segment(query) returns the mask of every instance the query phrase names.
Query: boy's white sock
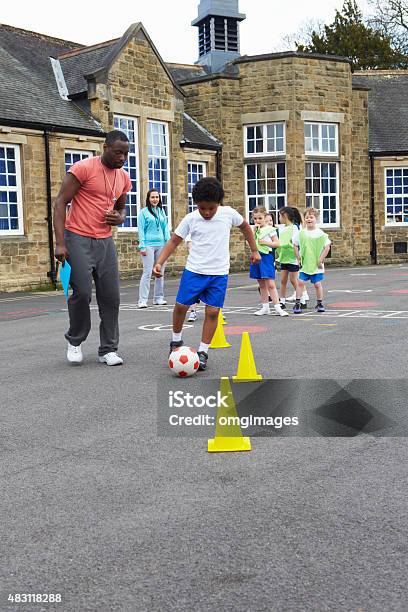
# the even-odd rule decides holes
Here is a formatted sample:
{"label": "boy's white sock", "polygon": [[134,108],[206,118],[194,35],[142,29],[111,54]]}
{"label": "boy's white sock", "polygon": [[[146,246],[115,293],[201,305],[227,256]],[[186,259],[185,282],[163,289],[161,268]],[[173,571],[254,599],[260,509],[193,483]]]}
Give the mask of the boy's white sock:
{"label": "boy's white sock", "polygon": [[209,344],[206,344],[202,342],[201,341],[198,350],[198,352],[204,351],[202,352],[208,353],[209,348]]}
{"label": "boy's white sock", "polygon": [[182,339],[182,332],[178,333],[172,332],[172,341],[176,342],[177,341],[181,341]]}

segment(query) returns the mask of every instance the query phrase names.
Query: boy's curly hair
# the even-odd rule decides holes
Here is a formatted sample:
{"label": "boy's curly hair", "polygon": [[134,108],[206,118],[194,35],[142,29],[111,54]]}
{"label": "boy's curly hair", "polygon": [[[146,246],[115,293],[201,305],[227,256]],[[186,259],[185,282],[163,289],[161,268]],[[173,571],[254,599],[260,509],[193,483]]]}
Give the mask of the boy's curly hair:
{"label": "boy's curly hair", "polygon": [[194,186],[192,192],[192,198],[195,203],[202,202],[216,202],[221,203],[224,197],[224,191],[220,182],[214,177],[204,177],[197,182]]}

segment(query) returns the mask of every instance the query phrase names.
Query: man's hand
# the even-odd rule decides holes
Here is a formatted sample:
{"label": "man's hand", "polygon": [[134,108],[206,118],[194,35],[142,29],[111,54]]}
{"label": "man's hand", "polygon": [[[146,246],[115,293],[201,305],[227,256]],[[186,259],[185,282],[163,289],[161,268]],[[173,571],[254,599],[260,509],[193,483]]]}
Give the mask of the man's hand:
{"label": "man's hand", "polygon": [[256,264],[260,262],[261,261],[261,257],[258,251],[258,250],[251,252],[251,263]]}
{"label": "man's hand", "polygon": [[62,263],[64,263],[65,259],[69,256],[68,251],[65,245],[65,244],[60,245],[58,243],[55,247],[55,251],[54,255],[56,259]]}
{"label": "man's hand", "polygon": [[114,226],[121,225],[124,221],[124,216],[122,213],[115,209],[111,210],[106,211],[105,216],[105,221],[107,225]]}
{"label": "man's hand", "polygon": [[159,278],[163,276],[163,275],[161,271],[162,265],[157,263],[158,264],[155,264],[152,271],[154,276],[157,278]]}

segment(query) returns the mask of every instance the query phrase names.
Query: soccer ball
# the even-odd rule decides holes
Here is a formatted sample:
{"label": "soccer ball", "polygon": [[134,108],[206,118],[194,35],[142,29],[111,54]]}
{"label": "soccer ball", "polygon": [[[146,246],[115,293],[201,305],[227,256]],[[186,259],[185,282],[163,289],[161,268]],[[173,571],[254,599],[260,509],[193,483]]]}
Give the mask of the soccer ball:
{"label": "soccer ball", "polygon": [[192,376],[197,370],[199,366],[199,358],[197,352],[189,346],[183,346],[173,350],[169,357],[168,363],[171,370],[174,374],[180,377],[185,377]]}

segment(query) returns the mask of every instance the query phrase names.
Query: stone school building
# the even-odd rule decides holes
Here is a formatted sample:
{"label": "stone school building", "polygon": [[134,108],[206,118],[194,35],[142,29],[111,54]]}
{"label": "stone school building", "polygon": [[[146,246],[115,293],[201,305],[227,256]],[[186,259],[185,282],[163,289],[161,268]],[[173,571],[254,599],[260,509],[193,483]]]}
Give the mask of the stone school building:
{"label": "stone school building", "polygon": [[[159,189],[172,229],[194,206],[191,197],[192,186],[201,176],[218,175],[226,192],[225,203],[233,206],[251,221],[251,209],[262,204],[275,214],[284,205],[313,206],[320,210],[320,225],[332,240],[330,263],[345,265],[408,262],[408,71],[374,71],[353,73],[346,58],[289,52],[247,56],[240,54],[239,27],[246,15],[239,13],[238,0],[201,0],[193,25],[198,31],[198,60],[192,65],[164,63],[142,23],[131,25],[121,38],[87,46],[0,24],[0,292],[51,285],[56,278],[52,224],[52,204],[64,175],[73,162],[101,152],[105,132],[117,127],[126,133],[131,143],[127,167],[133,188],[128,197],[126,223],[115,231],[122,277],[139,275],[142,267],[138,250],[138,215],[150,187]],[[248,269],[248,255],[239,231],[233,230],[231,237],[232,270]],[[168,271],[180,271],[187,253],[182,247],[169,262]]]}

